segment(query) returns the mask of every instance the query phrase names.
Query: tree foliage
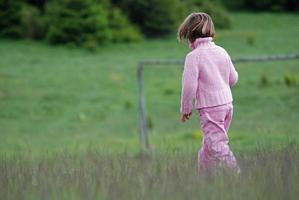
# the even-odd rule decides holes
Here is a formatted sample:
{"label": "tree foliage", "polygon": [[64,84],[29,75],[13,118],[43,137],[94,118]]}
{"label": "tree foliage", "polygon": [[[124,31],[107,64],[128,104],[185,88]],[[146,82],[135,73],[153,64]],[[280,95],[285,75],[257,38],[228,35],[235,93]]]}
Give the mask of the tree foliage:
{"label": "tree foliage", "polygon": [[2,36],[18,38],[22,36],[21,19],[21,11],[22,5],[20,0],[0,0],[0,36]]}
{"label": "tree foliage", "polygon": [[139,41],[143,39],[142,33],[139,30],[137,26],[132,25],[127,16],[123,13],[121,9],[115,7],[113,8],[112,8],[110,13],[109,16],[109,27],[111,31],[112,36],[111,38],[112,42],[124,42]]}
{"label": "tree foliage", "polygon": [[115,0],[114,3],[119,6],[126,11],[132,22],[138,25],[146,36],[163,36],[173,32],[173,31],[181,20],[182,20],[183,16],[187,14],[186,9],[187,11],[186,3],[180,0],[122,0],[124,1],[119,0]]}
{"label": "tree foliage", "polygon": [[[144,36],[149,37],[162,37],[176,32],[178,26],[190,12],[204,11],[211,15],[217,28],[230,28],[230,22],[229,14],[221,3],[221,0],[118,0],[53,0],[49,1],[43,0],[0,0],[0,36],[11,37],[19,37],[46,40],[53,44],[60,44],[71,43],[86,46],[91,49],[93,49],[106,42],[125,42],[138,41],[142,40]],[[283,1],[293,1],[291,0],[280,0]],[[245,2],[251,0],[241,0]]]}
{"label": "tree foliage", "polygon": [[42,39],[45,37],[48,27],[48,25],[46,21],[46,16],[41,14],[41,10],[34,6],[29,4],[25,4],[22,6],[21,13],[21,20],[22,36],[27,38],[36,39]]}
{"label": "tree foliage", "polygon": [[94,4],[93,0],[57,0],[52,3],[48,5],[47,10],[49,17],[49,30],[47,34],[47,37],[50,42],[56,44],[63,43],[67,43],[71,42],[77,44],[82,44],[91,40],[97,43],[102,43],[110,37],[109,29],[108,24],[107,13],[100,4]]}
{"label": "tree foliage", "polygon": [[222,0],[223,3],[230,8],[235,9],[242,9],[258,11],[298,11],[299,9],[299,1],[297,0],[232,0],[228,1]]}
{"label": "tree foliage", "polygon": [[215,27],[221,29],[227,29],[231,27],[231,19],[228,12],[225,8],[220,0],[196,0],[195,3],[196,7],[197,5],[196,10],[197,10],[208,13],[212,18],[214,23]]}

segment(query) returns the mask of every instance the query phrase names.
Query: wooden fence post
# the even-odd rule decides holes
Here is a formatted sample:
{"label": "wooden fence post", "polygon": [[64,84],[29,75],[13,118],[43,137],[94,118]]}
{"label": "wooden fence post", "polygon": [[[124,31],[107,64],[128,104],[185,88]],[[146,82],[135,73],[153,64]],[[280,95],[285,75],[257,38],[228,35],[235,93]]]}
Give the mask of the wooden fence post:
{"label": "wooden fence post", "polygon": [[145,104],[144,85],[143,70],[144,66],[143,63],[139,63],[137,71],[138,84],[139,98],[139,129],[140,127],[139,135],[140,147],[141,153],[145,153],[149,151],[149,145],[150,147],[149,141],[147,125],[146,109]]}

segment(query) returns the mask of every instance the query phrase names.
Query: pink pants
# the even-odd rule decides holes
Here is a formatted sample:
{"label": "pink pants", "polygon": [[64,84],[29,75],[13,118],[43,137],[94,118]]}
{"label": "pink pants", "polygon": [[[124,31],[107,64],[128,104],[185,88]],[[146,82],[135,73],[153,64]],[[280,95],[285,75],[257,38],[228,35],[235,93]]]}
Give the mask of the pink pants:
{"label": "pink pants", "polygon": [[198,109],[201,124],[201,128],[204,134],[202,143],[202,147],[198,153],[198,162],[199,170],[211,169],[212,168],[223,164],[227,167],[235,169],[239,169],[234,155],[229,147],[229,143],[228,132],[232,117],[233,111],[233,107],[232,103],[228,103],[228,104],[212,107]]}

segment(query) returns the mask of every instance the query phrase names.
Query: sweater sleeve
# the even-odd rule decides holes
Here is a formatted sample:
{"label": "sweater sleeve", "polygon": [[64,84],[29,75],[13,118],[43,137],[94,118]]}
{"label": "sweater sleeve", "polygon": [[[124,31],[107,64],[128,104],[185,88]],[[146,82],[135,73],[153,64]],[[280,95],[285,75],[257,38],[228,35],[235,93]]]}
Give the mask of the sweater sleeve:
{"label": "sweater sleeve", "polygon": [[228,56],[228,63],[230,70],[229,80],[229,84],[230,86],[234,86],[238,81],[238,73],[235,68],[233,64],[229,55]]}
{"label": "sweater sleeve", "polygon": [[184,67],[182,78],[182,84],[181,101],[181,105],[180,110],[181,114],[188,114],[192,112],[193,102],[194,97],[195,99],[197,89],[198,81],[198,77],[199,73],[197,60],[195,55],[189,54],[186,57]]}

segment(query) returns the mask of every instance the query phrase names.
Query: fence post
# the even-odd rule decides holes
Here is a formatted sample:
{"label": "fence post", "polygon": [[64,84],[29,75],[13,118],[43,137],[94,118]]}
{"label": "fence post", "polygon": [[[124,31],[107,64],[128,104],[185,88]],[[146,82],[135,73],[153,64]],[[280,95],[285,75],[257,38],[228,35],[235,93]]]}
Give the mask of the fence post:
{"label": "fence post", "polygon": [[139,135],[140,147],[141,153],[146,153],[149,149],[149,141],[147,125],[147,120],[145,106],[144,84],[143,75],[143,67],[144,67],[143,63],[140,62],[138,66],[137,73],[138,82],[139,100],[139,126],[140,130],[139,131]]}

